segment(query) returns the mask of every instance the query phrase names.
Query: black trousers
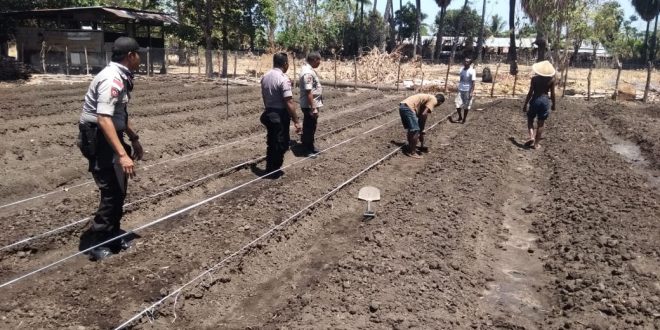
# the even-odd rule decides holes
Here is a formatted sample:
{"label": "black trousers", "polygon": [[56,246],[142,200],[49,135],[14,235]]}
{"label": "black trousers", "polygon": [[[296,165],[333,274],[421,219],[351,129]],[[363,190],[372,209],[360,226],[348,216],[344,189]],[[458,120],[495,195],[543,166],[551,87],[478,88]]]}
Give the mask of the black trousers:
{"label": "black trousers", "polygon": [[266,171],[271,172],[280,169],[284,160],[284,155],[289,148],[290,138],[289,128],[290,124],[290,116],[286,109],[265,108],[266,109],[260,118],[261,123],[266,127],[267,131]]}
{"label": "black trousers", "polygon": [[[94,237],[95,241],[105,240],[117,234],[120,230],[120,221],[123,215],[123,205],[125,201],[127,184],[127,178],[120,168],[115,168],[115,155],[114,151],[99,128],[94,124],[79,124],[80,132],[78,143],[81,150],[89,162],[89,170],[92,174],[100,193],[100,200],[98,208],[92,221],[90,230]],[[121,142],[128,154],[131,155],[131,147],[122,141],[123,136],[123,132],[117,132]]]}
{"label": "black trousers", "polygon": [[317,126],[317,122],[318,118],[312,115],[312,108],[301,108],[304,116],[303,123],[303,128],[302,132],[301,141],[303,145],[306,149],[310,150],[314,149],[314,144],[315,134]]}

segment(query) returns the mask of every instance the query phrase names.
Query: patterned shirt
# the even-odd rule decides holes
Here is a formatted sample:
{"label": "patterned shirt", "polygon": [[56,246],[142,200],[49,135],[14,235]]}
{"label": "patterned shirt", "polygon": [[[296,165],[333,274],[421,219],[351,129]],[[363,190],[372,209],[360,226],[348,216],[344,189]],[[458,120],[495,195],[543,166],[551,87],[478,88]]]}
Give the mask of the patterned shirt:
{"label": "patterned shirt", "polygon": [[[318,76],[312,66],[308,64],[304,64],[299,78],[300,82],[300,104],[301,108],[319,108],[323,106],[322,87]],[[307,96],[308,91],[312,92],[313,101],[313,105],[310,106]]]}
{"label": "patterned shirt", "polygon": [[292,96],[291,80],[278,68],[273,68],[264,75],[261,80],[261,86],[263,102],[266,108],[286,109],[286,104],[284,99]]}
{"label": "patterned shirt", "polygon": [[80,117],[80,123],[98,123],[98,114],[111,116],[114,126],[117,131],[122,131],[126,130],[128,117],[127,110],[127,105],[130,99],[130,93],[125,83],[129,78],[130,73],[129,69],[121,64],[114,62],[110,62],[92,81],[85,96],[82,113]]}

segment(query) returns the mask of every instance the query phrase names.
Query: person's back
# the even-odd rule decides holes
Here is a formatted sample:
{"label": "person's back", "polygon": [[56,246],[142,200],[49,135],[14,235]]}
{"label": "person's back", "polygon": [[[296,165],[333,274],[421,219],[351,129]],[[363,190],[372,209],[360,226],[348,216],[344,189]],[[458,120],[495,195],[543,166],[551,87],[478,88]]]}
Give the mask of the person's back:
{"label": "person's back", "polygon": [[283,98],[292,96],[290,85],[290,81],[280,68],[273,68],[264,75],[261,80],[261,84],[262,96],[265,108],[283,109],[287,108]]}
{"label": "person's back", "polygon": [[548,95],[550,91],[554,84],[554,77],[547,77],[538,75],[531,78],[531,86],[533,97],[537,97],[543,95]]}

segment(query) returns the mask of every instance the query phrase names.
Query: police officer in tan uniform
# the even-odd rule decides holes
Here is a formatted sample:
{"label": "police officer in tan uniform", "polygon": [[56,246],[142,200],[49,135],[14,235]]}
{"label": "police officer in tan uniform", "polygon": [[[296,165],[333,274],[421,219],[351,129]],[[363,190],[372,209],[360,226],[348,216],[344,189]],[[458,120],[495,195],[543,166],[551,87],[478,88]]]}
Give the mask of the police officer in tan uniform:
{"label": "police officer in tan uniform", "polygon": [[288,57],[286,53],[276,53],[273,57],[273,68],[262,77],[261,82],[262,95],[265,109],[260,118],[261,123],[267,128],[267,140],[266,173],[269,173],[268,178],[275,179],[280,178],[284,173],[280,169],[283,163],[285,153],[289,149],[290,137],[289,127],[292,120],[297,133],[300,133],[301,129],[300,121],[296,112],[292,91],[290,79],[285,74],[288,69]]}
{"label": "police officer in tan uniform", "polygon": [[[134,38],[120,37],[114,43],[112,49],[112,62],[93,79],[86,94],[79,122],[78,146],[89,163],[88,169],[92,174],[100,192],[100,201],[98,209],[91,223],[91,228],[81,236],[81,249],[92,247],[124,233],[120,228],[127,185],[127,178],[135,175],[134,160],[140,160],[143,156],[143,149],[139,141],[139,137],[128,117],[127,107],[133,87],[133,72],[138,70],[141,61],[139,53],[141,49]],[[95,248],[88,252],[90,260],[101,260],[119,251],[130,247],[130,240],[125,237]],[[127,135],[132,147],[125,142],[123,137]]]}
{"label": "police officer in tan uniform", "polygon": [[319,152],[314,143],[314,137],[316,130],[319,111],[323,106],[322,86],[319,78],[315,70],[321,64],[321,55],[317,52],[310,52],[306,58],[306,62],[303,66],[299,77],[300,95],[300,106],[304,116],[301,140],[303,146],[308,154],[317,154]]}

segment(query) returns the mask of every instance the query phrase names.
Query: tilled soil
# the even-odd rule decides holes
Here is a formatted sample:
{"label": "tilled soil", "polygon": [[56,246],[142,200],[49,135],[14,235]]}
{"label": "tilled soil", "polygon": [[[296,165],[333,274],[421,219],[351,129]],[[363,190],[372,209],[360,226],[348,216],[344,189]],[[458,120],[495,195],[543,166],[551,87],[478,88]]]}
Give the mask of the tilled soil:
{"label": "tilled soil", "polygon": [[[197,328],[487,328],[660,328],[659,193],[652,178],[655,165],[638,166],[612,150],[611,134],[640,143],[643,156],[653,161],[653,150],[621,131],[640,117],[620,110],[614,125],[603,108],[577,101],[563,101],[548,121],[547,134],[539,151],[524,148],[525,125],[518,100],[480,101],[465,125],[442,122],[427,133],[431,152],[419,161],[395,152],[405,139],[396,108],[403,95],[373,91],[327,90],[326,107],[319,122],[318,146],[325,151],[315,159],[301,157],[295,146],[287,155],[283,179],[254,181],[263,169],[264,131],[258,121],[261,104],[258,88],[230,86],[230,117],[226,118],[224,85],[191,81],[175,86],[166,81],[146,80],[137,85],[132,114],[149,154],[137,179],[130,183],[128,203],[154,196],[128,207],[123,228],[136,228],[214,195],[219,198],[140,231],[135,247],[96,264],[79,255],[2,289],[0,327],[99,329],[114,328],[163,297],[173,296],[130,324],[136,328],[162,329]],[[6,96],[9,101],[0,112],[7,125],[2,125],[3,175],[0,200],[4,204],[88,180],[84,162],[73,144],[81,96],[87,86],[18,87]],[[7,224],[0,238],[1,246],[89,216],[98,202],[94,184],[88,185],[0,209],[0,221]],[[82,223],[0,252],[0,279],[2,283],[75,253]],[[380,187],[382,200],[373,204],[377,215],[374,219],[363,219],[365,203],[356,199],[358,188],[368,185]],[[390,152],[395,153],[329,197],[308,206]],[[430,123],[439,122],[453,110],[445,104],[433,114]],[[657,121],[648,121],[640,135],[658,133]],[[181,286],[213,266],[214,270],[179,290]]]}

